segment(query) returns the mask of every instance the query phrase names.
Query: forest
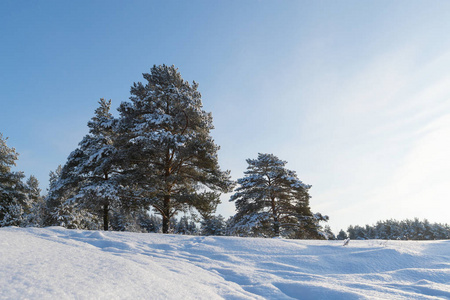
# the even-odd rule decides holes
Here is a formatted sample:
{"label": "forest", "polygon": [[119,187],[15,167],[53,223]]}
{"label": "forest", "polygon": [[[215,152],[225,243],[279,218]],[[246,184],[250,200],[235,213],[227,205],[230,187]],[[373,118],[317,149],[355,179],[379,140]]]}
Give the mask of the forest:
{"label": "forest", "polygon": [[[325,225],[330,217],[311,210],[309,190],[312,186],[301,181],[295,171],[286,168],[287,162],[273,154],[259,153],[257,157],[247,159],[248,166],[242,177],[233,182],[229,170],[222,170],[219,165],[218,154],[219,146],[215,144],[210,131],[214,129],[212,115],[204,110],[197,82],[190,83],[184,80],[175,66],[152,66],[150,73],[143,74],[146,83],[136,82],[131,86],[129,102],[122,102],[118,109],[119,117],[115,118],[111,112],[111,100],[100,99],[98,107],[87,124],[88,132],[68,157],[66,162],[50,173],[48,191],[42,196],[37,179],[31,175],[26,179],[22,172],[11,171],[19,157],[15,149],[7,145],[7,138],[0,135],[0,226],[38,227],[61,226],[72,229],[154,232],[197,235],[224,235],[250,237],[279,237],[297,239],[450,239],[450,227],[445,224],[431,224],[427,220],[381,221],[372,226],[350,226],[345,233],[342,229],[336,237],[329,226]],[[215,214],[222,193],[232,193],[229,200],[235,204],[236,214],[227,219]]]}

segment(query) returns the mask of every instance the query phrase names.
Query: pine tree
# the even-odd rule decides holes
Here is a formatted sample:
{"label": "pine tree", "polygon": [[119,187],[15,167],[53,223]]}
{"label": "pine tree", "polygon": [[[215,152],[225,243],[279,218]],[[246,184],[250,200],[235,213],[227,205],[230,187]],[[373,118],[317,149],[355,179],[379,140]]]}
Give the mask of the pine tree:
{"label": "pine tree", "polygon": [[163,65],[153,67],[150,73],[142,74],[148,84],[136,83],[131,87],[131,103],[127,102],[122,103],[119,108],[121,118],[118,126],[120,134],[120,157],[122,165],[124,185],[136,184],[136,189],[132,191],[127,199],[139,206],[151,206],[163,219],[163,233],[169,233],[170,221],[178,212],[192,210],[204,213],[215,211],[219,201],[219,193],[229,191],[231,184],[228,172],[220,171],[217,153],[219,149],[209,134],[213,127],[211,114],[202,109],[201,95],[197,90],[199,84],[184,81],[176,68]]}
{"label": "pine tree", "polygon": [[349,226],[347,231],[348,231],[349,234],[348,237],[353,240],[355,239],[362,240],[367,239],[367,236],[364,228],[360,226],[356,225],[357,226]]}
{"label": "pine tree", "polygon": [[115,164],[116,150],[114,143],[115,135],[114,126],[115,120],[110,112],[111,100],[107,101],[102,98],[99,102],[99,106],[95,111],[95,115],[88,124],[89,130],[89,134],[85,136],[79,145],[79,149],[83,156],[76,168],[75,168],[73,176],[81,178],[77,202],[80,203],[80,206],[94,214],[101,216],[103,220],[103,229],[106,231],[109,227],[109,215],[112,207],[117,207],[119,202],[119,185],[117,177],[118,171]]}
{"label": "pine tree", "polygon": [[395,239],[412,240],[423,240],[446,239],[450,239],[450,227],[446,224],[440,224],[436,223],[432,224],[427,220],[420,221],[417,217],[414,220],[408,219],[402,221],[392,220],[378,221],[375,226],[366,225],[365,227],[357,226],[349,226],[348,230],[350,239],[387,239],[391,240]]}
{"label": "pine tree", "polygon": [[248,166],[244,178],[238,179],[239,186],[229,201],[235,201],[237,213],[233,218],[231,224],[236,234],[255,236],[281,236],[296,238],[321,238],[319,222],[328,219],[328,217],[312,213],[309,206],[310,197],[308,192],[311,186],[305,184],[299,180],[295,172],[285,168],[286,162],[271,154],[259,154],[257,159],[247,159]]}
{"label": "pine tree", "polygon": [[206,236],[211,236],[209,235],[218,236],[222,236],[226,234],[226,224],[225,220],[223,216],[219,214],[218,216],[211,216],[208,218],[204,219],[201,223],[201,229],[200,234]]}
{"label": "pine tree", "polygon": [[62,199],[61,186],[59,183],[62,170],[62,166],[58,164],[57,170],[49,172],[49,184],[48,193],[45,199],[45,213],[43,219],[43,226],[49,226],[58,225],[56,220],[55,213],[57,207],[61,206],[64,200]]}
{"label": "pine tree", "polygon": [[41,190],[39,187],[39,182],[35,176],[31,175],[26,181],[27,201],[27,225],[30,226],[39,227],[43,226],[43,221],[45,206],[44,198],[41,195]]}
{"label": "pine tree", "polygon": [[71,229],[85,229],[94,230],[98,229],[98,217],[79,205],[80,204],[76,201],[82,179],[76,176],[75,170],[83,158],[81,151],[77,149],[70,154],[64,167],[58,166],[55,172],[50,172],[50,182],[48,194],[46,200],[46,214],[44,222],[45,226],[62,226]]}
{"label": "pine tree", "polygon": [[335,240],[336,238],[335,234],[332,231],[331,227],[329,225],[325,225],[324,228],[323,232],[326,239],[329,240]]}
{"label": "pine tree", "polygon": [[336,238],[339,240],[346,240],[348,237],[346,232],[341,229],[338,234]]}
{"label": "pine tree", "polygon": [[27,204],[26,186],[22,181],[25,175],[21,172],[15,172],[11,171],[11,168],[16,165],[15,162],[18,158],[18,154],[15,149],[7,146],[7,138],[3,138],[3,136],[0,132],[0,227],[5,226],[19,226],[23,225],[23,220],[24,208]]}
{"label": "pine tree", "polygon": [[83,158],[81,150],[77,149],[71,153],[64,167],[58,166],[55,172],[50,172],[50,183],[49,190],[46,201],[47,210],[47,214],[45,222],[45,226],[62,226],[71,229],[97,229],[93,224],[95,221],[92,215],[88,212],[81,209],[78,204],[74,201],[79,189],[81,178],[77,177],[73,175],[75,169]]}
{"label": "pine tree", "polygon": [[187,216],[182,216],[178,222],[177,223],[175,227],[174,233],[178,234],[189,235],[194,235],[198,233],[198,229],[194,221],[190,220],[191,219]]}
{"label": "pine tree", "polygon": [[99,106],[95,111],[94,117],[88,122],[89,134],[84,137],[77,148],[70,154],[55,183],[51,187],[49,195],[53,201],[58,202],[54,213],[59,223],[72,228],[85,228],[94,229],[99,218],[103,219],[103,230],[109,230],[109,215],[112,207],[117,207],[119,200],[119,184],[116,179],[116,171],[114,162],[116,151],[114,144],[114,124],[115,120],[110,112],[111,100],[100,99]]}
{"label": "pine tree", "polygon": [[144,209],[136,210],[137,209],[129,210],[121,205],[110,211],[110,226],[111,230],[118,231],[141,232],[159,232],[160,224],[160,220],[154,216],[149,216],[148,211]]}
{"label": "pine tree", "polygon": [[162,220],[160,217],[153,214],[150,215],[146,212],[145,214],[141,214],[139,219],[139,223],[141,227],[142,228],[147,232],[152,232],[157,233],[161,232],[162,224]]}

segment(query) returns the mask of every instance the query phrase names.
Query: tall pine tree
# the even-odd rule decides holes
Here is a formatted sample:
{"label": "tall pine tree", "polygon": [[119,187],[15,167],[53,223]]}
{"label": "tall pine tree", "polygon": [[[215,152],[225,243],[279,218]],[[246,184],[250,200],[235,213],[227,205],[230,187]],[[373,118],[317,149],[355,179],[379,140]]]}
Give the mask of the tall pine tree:
{"label": "tall pine tree", "polygon": [[89,134],[85,136],[79,145],[80,149],[84,156],[84,160],[80,164],[77,169],[77,176],[82,177],[83,179],[79,201],[82,207],[92,212],[102,216],[103,222],[103,229],[108,231],[109,223],[109,214],[112,207],[117,207],[119,202],[119,184],[117,178],[118,171],[115,164],[116,152],[114,141],[116,135],[113,129],[115,120],[110,112],[111,100],[107,101],[102,98],[99,102],[99,106],[95,111],[95,115],[88,124],[89,130]]}
{"label": "tall pine tree", "polygon": [[163,233],[168,233],[171,219],[180,211],[195,210],[202,213],[214,212],[219,202],[219,192],[228,192],[232,184],[228,173],[219,169],[217,152],[219,148],[209,134],[213,127],[211,114],[204,111],[197,83],[190,84],[182,78],[175,66],[153,66],[150,73],[142,74],[147,81],[145,85],[140,82],[134,84],[131,88],[131,102],[122,103],[119,109],[121,116],[119,126],[121,139],[120,143],[123,178],[128,179],[128,185],[135,184],[137,189],[133,189],[128,198],[144,200],[140,205],[149,205],[163,217]]}
{"label": "tall pine tree", "polygon": [[319,222],[329,219],[321,215],[312,213],[309,206],[310,197],[308,192],[311,186],[305,184],[299,180],[295,172],[285,168],[286,162],[281,160],[273,154],[259,154],[257,159],[247,159],[248,166],[244,177],[238,180],[239,186],[230,200],[235,202],[237,213],[231,220],[231,229],[235,234],[267,237],[280,236],[295,238],[321,238]]}
{"label": "tall pine tree", "polygon": [[6,142],[8,138],[3,138],[2,132],[0,135],[0,226],[19,226],[23,224],[24,209],[27,205],[26,185],[22,181],[25,175],[21,172],[14,172],[10,169],[15,166],[15,162],[18,158],[18,153],[16,153],[15,148],[8,147]]}
{"label": "tall pine tree", "polygon": [[88,122],[89,132],[79,144],[79,147],[70,154],[55,183],[51,184],[49,198],[57,202],[55,213],[60,220],[64,220],[64,225],[70,227],[86,226],[91,229],[98,216],[103,220],[103,230],[109,230],[109,216],[111,207],[117,207],[119,200],[119,184],[116,179],[118,173],[114,163],[116,151],[114,144],[115,133],[113,129],[115,120],[110,112],[111,100],[100,99],[99,106],[95,111],[94,117]]}
{"label": "tall pine tree", "polygon": [[39,187],[39,182],[35,176],[31,175],[27,180],[26,183],[27,203],[26,207],[24,211],[26,215],[26,220],[27,226],[41,227],[43,224],[43,219],[45,207],[44,199],[41,195],[41,190]]}

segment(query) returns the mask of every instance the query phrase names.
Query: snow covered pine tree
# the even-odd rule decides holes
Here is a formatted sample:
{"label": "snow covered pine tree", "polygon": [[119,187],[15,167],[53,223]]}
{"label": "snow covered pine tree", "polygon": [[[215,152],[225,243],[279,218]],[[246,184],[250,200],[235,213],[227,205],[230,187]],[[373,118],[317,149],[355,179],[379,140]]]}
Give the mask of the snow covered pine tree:
{"label": "snow covered pine tree", "polygon": [[119,125],[122,168],[130,180],[129,185],[135,184],[139,192],[137,196],[145,198],[145,203],[162,216],[163,222],[162,233],[168,233],[171,218],[181,211],[186,211],[207,213],[215,211],[218,204],[220,192],[228,192],[232,185],[228,171],[220,171],[217,153],[219,148],[209,134],[213,127],[211,114],[202,110],[201,94],[197,90],[199,84],[184,81],[175,66],[153,66],[150,72],[142,75],[149,82],[145,85],[139,82],[131,87],[131,102],[123,102],[118,109],[121,115]]}
{"label": "snow covered pine tree", "polygon": [[97,218],[101,217],[103,221],[103,230],[109,230],[109,213],[112,206],[117,206],[119,185],[116,181],[116,171],[114,161],[116,150],[113,144],[114,135],[113,126],[115,120],[110,112],[111,100],[100,99],[99,106],[95,111],[95,116],[88,122],[89,132],[79,144],[79,148],[75,149],[69,156],[59,175],[50,186],[48,201],[53,201],[56,205],[54,214],[67,226],[71,228],[83,228],[94,229]]}
{"label": "snow covered pine tree", "polygon": [[119,184],[117,179],[119,171],[115,162],[117,152],[114,143],[115,135],[114,126],[115,120],[110,112],[111,100],[108,101],[102,98],[99,102],[99,106],[95,111],[95,116],[88,122],[89,134],[85,136],[79,145],[84,158],[76,169],[77,175],[85,178],[83,186],[81,186],[79,200],[81,207],[95,214],[102,216],[103,222],[103,228],[106,232],[109,227],[109,214],[112,207],[117,207],[119,203]]}
{"label": "snow covered pine tree", "polygon": [[12,172],[10,167],[15,166],[15,162],[19,157],[14,148],[9,148],[6,143],[7,138],[4,139],[2,134],[0,132],[0,227],[5,226],[18,226],[22,225],[24,210],[27,204],[26,186],[22,181],[25,175],[21,172]]}
{"label": "snow covered pine tree", "polygon": [[285,168],[286,162],[281,160],[273,154],[259,154],[257,159],[247,159],[248,166],[244,178],[238,179],[239,186],[230,200],[235,202],[237,212],[231,221],[231,232],[237,235],[270,237],[279,236],[290,238],[323,238],[319,221],[326,221],[329,217],[311,213],[309,205],[309,197],[308,190],[312,187],[299,180],[295,172]]}
{"label": "snow covered pine tree", "polygon": [[39,182],[35,176],[31,175],[26,181],[27,203],[27,209],[24,211],[27,213],[26,218],[26,226],[40,227],[43,226],[43,220],[45,205],[44,199],[41,195],[41,190],[39,187]]}
{"label": "snow covered pine tree", "polygon": [[211,216],[201,221],[201,230],[200,234],[206,236],[212,235],[217,236],[222,236],[226,234],[226,222],[223,216],[219,214],[218,216]]}

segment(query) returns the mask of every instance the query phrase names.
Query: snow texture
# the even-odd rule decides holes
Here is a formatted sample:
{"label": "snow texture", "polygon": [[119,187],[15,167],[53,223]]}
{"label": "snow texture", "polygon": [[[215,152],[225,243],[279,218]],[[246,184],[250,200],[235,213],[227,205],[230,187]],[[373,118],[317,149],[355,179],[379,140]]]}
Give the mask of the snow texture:
{"label": "snow texture", "polygon": [[382,241],[378,240],[352,241],[345,248],[341,241],[296,240],[201,236],[190,236],[141,233],[70,230],[59,227],[40,228],[25,228],[8,227],[0,229],[0,299],[450,299],[450,241]]}

